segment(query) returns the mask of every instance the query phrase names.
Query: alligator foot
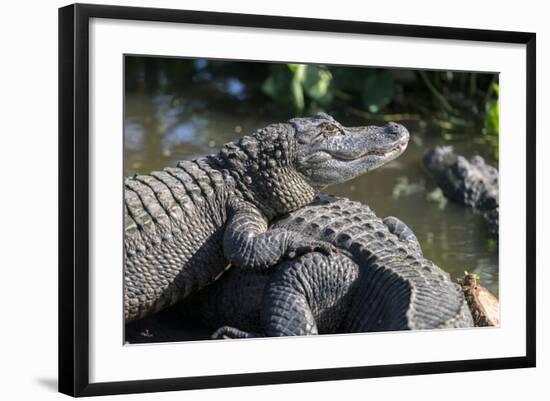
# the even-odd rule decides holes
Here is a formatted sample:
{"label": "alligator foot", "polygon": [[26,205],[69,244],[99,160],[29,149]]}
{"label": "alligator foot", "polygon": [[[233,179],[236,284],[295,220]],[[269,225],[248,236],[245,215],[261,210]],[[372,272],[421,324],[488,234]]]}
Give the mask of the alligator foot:
{"label": "alligator foot", "polygon": [[253,338],[262,337],[261,335],[254,333],[248,332],[229,326],[223,326],[218,329],[211,335],[211,339],[234,339],[249,338]]}
{"label": "alligator foot", "polygon": [[397,236],[400,240],[404,242],[414,250],[419,256],[423,256],[422,250],[419,242],[416,236],[410,227],[407,226],[404,222],[397,218],[393,216],[389,216],[385,218],[384,217],[383,222],[391,233]]}
{"label": "alligator foot", "polygon": [[320,331],[324,333],[335,332],[339,329],[347,312],[347,308],[351,301],[351,288],[356,281],[359,273],[359,267],[352,260],[340,253],[327,256],[320,253],[310,253],[297,259],[283,263],[271,276],[270,281],[264,291],[264,299],[261,314],[261,320],[263,329],[268,336],[292,336],[317,335]]}

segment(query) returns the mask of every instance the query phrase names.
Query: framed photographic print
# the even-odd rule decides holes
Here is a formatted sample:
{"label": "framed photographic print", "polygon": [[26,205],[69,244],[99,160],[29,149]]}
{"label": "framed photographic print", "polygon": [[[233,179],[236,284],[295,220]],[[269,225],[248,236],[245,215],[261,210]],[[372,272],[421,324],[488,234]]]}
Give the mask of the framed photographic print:
{"label": "framed photographic print", "polygon": [[535,34],[530,33],[208,12],[78,4],[59,9],[59,211],[59,391],[74,396],[84,396],[528,367],[535,367]]}

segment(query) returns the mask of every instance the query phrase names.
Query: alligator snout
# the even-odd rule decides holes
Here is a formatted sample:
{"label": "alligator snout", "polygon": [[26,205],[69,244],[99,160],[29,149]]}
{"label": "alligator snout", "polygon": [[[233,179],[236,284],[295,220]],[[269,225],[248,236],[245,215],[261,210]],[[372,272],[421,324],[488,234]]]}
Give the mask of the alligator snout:
{"label": "alligator snout", "polygon": [[395,138],[397,140],[401,139],[404,141],[408,141],[410,136],[409,132],[408,131],[403,125],[393,122],[389,122],[383,127],[385,132],[385,133],[391,137]]}

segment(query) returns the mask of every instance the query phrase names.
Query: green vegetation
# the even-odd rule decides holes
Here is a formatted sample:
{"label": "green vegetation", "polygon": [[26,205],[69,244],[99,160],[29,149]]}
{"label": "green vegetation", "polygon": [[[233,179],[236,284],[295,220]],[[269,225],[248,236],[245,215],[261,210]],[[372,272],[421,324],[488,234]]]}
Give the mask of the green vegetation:
{"label": "green vegetation", "polygon": [[320,111],[341,112],[372,121],[417,121],[422,125],[430,124],[436,128],[430,131],[438,133],[444,141],[451,142],[468,134],[473,142],[490,144],[494,158],[498,159],[499,107],[498,99],[499,93],[498,74],[448,71],[410,70],[339,66],[329,65],[231,62],[210,60],[176,59],[129,57],[126,61],[126,77],[127,89],[133,90],[141,82],[153,91],[166,92],[188,88],[190,84],[209,84],[239,100],[258,100],[257,104],[270,105],[293,115],[304,115]]}
{"label": "green vegetation", "polygon": [[485,103],[485,109],[483,127],[483,134],[486,135],[492,146],[495,159],[498,159],[498,154],[499,118],[499,106],[498,102],[499,88],[499,84],[494,82],[491,87],[491,90],[488,94]]}
{"label": "green vegetation", "polygon": [[477,140],[489,142],[494,150],[494,157],[498,158],[499,113],[498,104],[498,76],[494,74],[468,73],[445,71],[409,71],[393,69],[374,69],[294,64],[272,64],[262,87],[262,92],[285,107],[291,108],[298,115],[305,114],[329,108],[347,107],[351,113],[370,119],[393,120],[427,120],[441,128],[443,139],[452,140],[456,134],[477,127],[483,127]]}
{"label": "green vegetation", "polygon": [[266,94],[284,105],[292,107],[297,114],[303,114],[307,104],[309,109],[318,109],[328,105],[333,101],[333,93],[330,89],[331,83],[333,78],[331,72],[325,67],[321,66],[297,64],[275,64],[271,66],[271,71],[269,76],[262,85],[262,91]]}

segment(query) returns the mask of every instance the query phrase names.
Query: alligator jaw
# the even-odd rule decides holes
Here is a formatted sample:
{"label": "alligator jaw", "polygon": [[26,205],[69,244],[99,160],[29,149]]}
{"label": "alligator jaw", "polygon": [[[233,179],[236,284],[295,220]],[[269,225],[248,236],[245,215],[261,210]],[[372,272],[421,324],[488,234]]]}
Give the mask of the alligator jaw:
{"label": "alligator jaw", "polygon": [[311,127],[306,137],[301,140],[297,153],[296,167],[305,177],[309,184],[316,189],[321,189],[329,185],[341,183],[374,169],[398,157],[406,148],[410,137],[406,128],[399,124],[389,123],[384,126],[349,127],[344,127],[331,120],[330,124],[331,128],[327,134],[322,131],[324,126],[319,124],[317,129],[321,133],[311,134]]}
{"label": "alligator jaw", "polygon": [[344,155],[332,155],[333,158],[342,161],[350,161],[359,160],[365,158],[369,156],[375,156],[383,158],[392,160],[398,156],[406,149],[409,142],[405,141],[400,143],[399,143],[389,149],[367,149],[364,153],[357,157],[347,157]]}

